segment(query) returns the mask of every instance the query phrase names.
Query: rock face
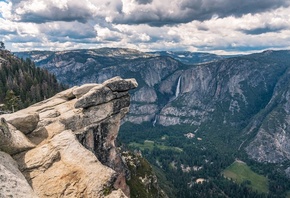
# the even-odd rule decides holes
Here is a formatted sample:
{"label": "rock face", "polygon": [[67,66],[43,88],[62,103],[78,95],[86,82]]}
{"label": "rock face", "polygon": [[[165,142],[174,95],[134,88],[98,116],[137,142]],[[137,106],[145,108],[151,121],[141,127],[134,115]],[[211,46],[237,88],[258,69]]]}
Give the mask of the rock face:
{"label": "rock face", "polygon": [[247,129],[247,133],[257,133],[256,137],[246,148],[247,153],[254,159],[260,162],[281,163],[285,161],[290,160],[290,147],[289,143],[290,137],[290,81],[289,77],[290,75],[290,69],[288,68],[284,74],[280,79],[276,85],[274,89],[272,98],[263,111],[258,114],[252,121],[249,125]]}
{"label": "rock face", "polygon": [[[115,76],[120,76],[124,78],[131,78],[131,76],[137,79],[140,86],[133,95],[131,108],[128,116],[126,116],[126,121],[137,123],[148,122],[152,122],[156,119],[159,124],[158,116],[161,110],[168,102],[174,98],[175,94],[175,90],[179,76],[186,71],[184,71],[190,67],[183,64],[207,62],[225,58],[213,54],[201,53],[179,52],[160,52],[146,53],[130,49],[110,48],[102,48],[93,50],[76,50],[60,52],[20,52],[15,54],[22,57],[28,57],[35,61],[38,66],[43,67],[56,75],[61,82],[72,85],[77,85],[87,83],[99,83]],[[180,122],[178,116],[173,117],[168,114],[161,124],[172,125]],[[167,81],[170,77],[170,84],[164,85],[163,81]],[[169,92],[163,92],[166,87]],[[167,122],[168,119],[173,122]],[[189,79],[182,79],[185,81]]]}
{"label": "rock face", "polygon": [[72,88],[60,93],[49,99],[12,114],[6,115],[1,115],[0,133],[1,139],[0,149],[6,153],[0,152],[1,184],[0,197],[66,197],[128,197],[130,192],[125,180],[129,176],[125,165],[115,146],[115,140],[117,136],[121,120],[129,110],[130,100],[128,91],[138,86],[134,79],[123,80],[119,76],[100,84],[90,84]]}

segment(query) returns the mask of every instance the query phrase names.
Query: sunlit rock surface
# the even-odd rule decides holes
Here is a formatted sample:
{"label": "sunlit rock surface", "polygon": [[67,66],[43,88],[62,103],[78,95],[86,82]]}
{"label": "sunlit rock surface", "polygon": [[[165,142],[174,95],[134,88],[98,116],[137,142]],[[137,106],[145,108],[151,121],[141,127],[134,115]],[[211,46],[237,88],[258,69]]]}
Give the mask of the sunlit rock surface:
{"label": "sunlit rock surface", "polygon": [[0,149],[5,152],[0,152],[1,162],[0,160],[1,178],[0,197],[124,197],[128,197],[130,192],[126,184],[127,168],[114,144],[117,136],[121,120],[129,110],[130,98],[128,91],[137,87],[137,82],[133,79],[123,79],[116,77],[101,84],[88,84],[78,87],[74,87],[58,94],[51,98],[9,115],[1,115],[0,133],[1,139]]}

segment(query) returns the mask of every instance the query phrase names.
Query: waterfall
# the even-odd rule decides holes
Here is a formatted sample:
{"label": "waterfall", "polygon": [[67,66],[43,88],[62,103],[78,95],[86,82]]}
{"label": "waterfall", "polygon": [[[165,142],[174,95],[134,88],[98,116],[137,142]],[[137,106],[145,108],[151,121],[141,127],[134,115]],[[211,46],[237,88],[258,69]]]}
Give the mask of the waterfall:
{"label": "waterfall", "polygon": [[157,115],[156,115],[153,122],[153,126],[154,128],[157,121]]}
{"label": "waterfall", "polygon": [[177,98],[179,96],[180,92],[181,84],[180,83],[181,79],[181,75],[178,79],[177,87],[176,88],[175,97]]}

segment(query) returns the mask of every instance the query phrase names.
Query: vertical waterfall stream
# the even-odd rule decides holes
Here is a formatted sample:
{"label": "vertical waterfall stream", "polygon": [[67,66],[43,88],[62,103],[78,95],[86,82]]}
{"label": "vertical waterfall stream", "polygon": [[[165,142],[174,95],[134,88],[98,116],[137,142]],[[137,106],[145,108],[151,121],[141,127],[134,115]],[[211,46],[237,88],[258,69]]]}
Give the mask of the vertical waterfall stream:
{"label": "vertical waterfall stream", "polygon": [[175,98],[177,98],[178,97],[180,93],[181,83],[180,84],[181,80],[181,75],[178,79],[178,81],[175,93]]}

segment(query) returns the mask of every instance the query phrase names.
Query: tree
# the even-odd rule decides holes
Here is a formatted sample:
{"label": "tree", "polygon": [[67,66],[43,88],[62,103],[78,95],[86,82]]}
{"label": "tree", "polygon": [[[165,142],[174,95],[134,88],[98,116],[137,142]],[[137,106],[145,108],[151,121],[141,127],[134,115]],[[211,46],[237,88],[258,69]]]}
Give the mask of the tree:
{"label": "tree", "polygon": [[19,105],[20,99],[19,97],[15,95],[14,91],[10,90],[8,90],[6,94],[5,101],[5,105],[7,109],[12,111],[13,112],[14,112],[16,108],[17,110]]}
{"label": "tree", "polygon": [[0,50],[4,50],[5,48],[4,42],[0,41]]}

